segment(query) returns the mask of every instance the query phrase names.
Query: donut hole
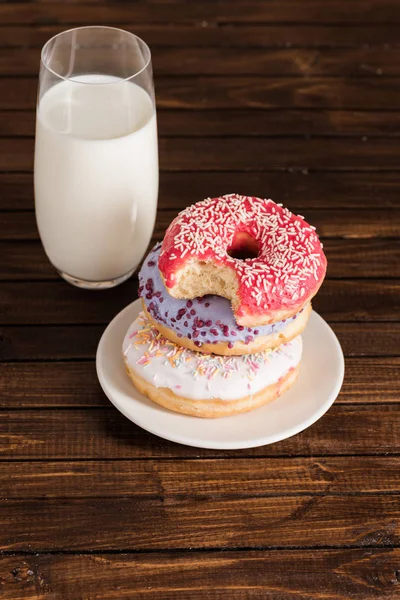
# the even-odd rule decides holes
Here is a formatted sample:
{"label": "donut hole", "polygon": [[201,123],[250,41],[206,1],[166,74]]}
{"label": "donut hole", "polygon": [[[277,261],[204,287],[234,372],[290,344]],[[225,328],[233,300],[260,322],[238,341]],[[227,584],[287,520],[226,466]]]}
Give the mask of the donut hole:
{"label": "donut hole", "polygon": [[260,250],[260,245],[258,241],[252,236],[245,232],[236,232],[233,239],[231,246],[227,250],[227,254],[231,257],[237,260],[241,260],[252,259],[256,258],[259,254]]}

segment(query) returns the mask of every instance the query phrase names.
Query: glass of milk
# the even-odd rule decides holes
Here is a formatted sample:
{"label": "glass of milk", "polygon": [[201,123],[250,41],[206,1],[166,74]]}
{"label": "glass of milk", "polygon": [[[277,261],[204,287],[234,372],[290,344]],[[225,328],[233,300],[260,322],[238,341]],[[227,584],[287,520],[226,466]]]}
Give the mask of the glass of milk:
{"label": "glass of milk", "polygon": [[144,255],[151,239],[155,221],[158,193],[158,155],[155,101],[150,49],[142,40],[131,33],[116,28],[95,26],[78,28],[63,32],[49,40],[42,49],[37,109],[34,177],[36,218],[41,239],[48,258],[64,279],[75,286],[91,289],[102,289],[112,287],[124,281],[135,271]]}

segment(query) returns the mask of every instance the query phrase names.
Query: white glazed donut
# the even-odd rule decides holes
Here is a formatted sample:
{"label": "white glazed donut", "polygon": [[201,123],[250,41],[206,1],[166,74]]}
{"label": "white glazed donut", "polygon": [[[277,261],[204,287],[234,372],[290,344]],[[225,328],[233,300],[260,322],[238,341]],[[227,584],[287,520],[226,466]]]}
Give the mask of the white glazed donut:
{"label": "white glazed donut", "polygon": [[296,380],[302,352],[302,341],[300,336],[276,349],[250,355],[225,357],[194,352],[174,344],[162,336],[146,317],[142,314],[130,327],[125,337],[122,349],[127,372],[138,389],[156,403],[177,412],[207,418],[227,416],[251,410],[273,400],[290,387]]}

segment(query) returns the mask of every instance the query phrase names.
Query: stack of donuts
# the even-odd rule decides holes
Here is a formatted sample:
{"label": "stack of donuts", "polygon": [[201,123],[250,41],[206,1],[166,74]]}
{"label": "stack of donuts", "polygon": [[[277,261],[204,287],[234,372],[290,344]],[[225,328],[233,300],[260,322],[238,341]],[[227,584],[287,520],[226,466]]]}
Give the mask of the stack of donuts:
{"label": "stack of donuts", "polygon": [[231,194],[198,202],[182,211],[168,227],[163,241],[155,246],[145,260],[139,275],[139,292],[143,305],[143,311],[129,329],[123,343],[123,353],[127,372],[137,389],[159,405],[177,412],[207,418],[228,416],[254,409],[274,400],[293,385],[298,375],[302,351],[301,334],[307,323],[311,310],[311,300],[318,290],[325,276],[327,262],[315,228],[306,223],[302,216],[293,214],[281,205],[267,199]]}

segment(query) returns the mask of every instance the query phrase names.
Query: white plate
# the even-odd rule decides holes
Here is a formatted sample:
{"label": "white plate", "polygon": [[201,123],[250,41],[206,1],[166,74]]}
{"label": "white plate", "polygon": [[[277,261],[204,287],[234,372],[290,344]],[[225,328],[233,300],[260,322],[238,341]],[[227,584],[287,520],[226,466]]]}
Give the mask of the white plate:
{"label": "white plate", "polygon": [[250,448],[273,443],[287,438],[305,429],[317,421],[330,407],[339,393],[344,378],[344,359],[340,344],[332,330],[320,316],[313,311],[303,337],[303,355],[298,382],[279,399],[254,411],[230,417],[215,419],[203,419],[179,414],[160,407],[138,392],[125,372],[121,349],[124,337],[129,326],[136,318],[141,308],[140,300],[136,300],[119,313],[107,327],[99,343],[96,358],[97,375],[105,394],[120,412],[139,426],[153,434],[168,440],[195,447],[215,449],[231,449]]}

